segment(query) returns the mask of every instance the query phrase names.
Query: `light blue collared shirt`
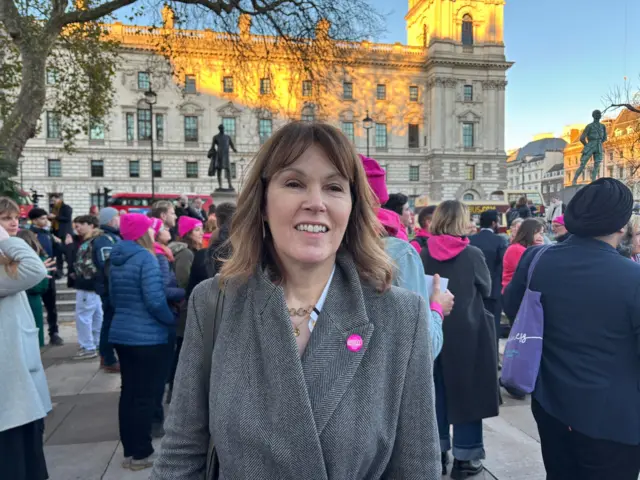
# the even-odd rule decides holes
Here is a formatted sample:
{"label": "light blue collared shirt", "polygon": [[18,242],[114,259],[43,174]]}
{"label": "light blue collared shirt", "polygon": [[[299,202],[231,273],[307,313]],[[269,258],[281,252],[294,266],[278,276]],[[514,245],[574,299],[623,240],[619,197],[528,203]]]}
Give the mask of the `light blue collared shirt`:
{"label": "light blue collared shirt", "polygon": [[312,332],[316,323],[320,313],[326,300],[331,283],[334,276],[336,267],[334,265],[333,269],[329,278],[319,299],[310,315],[310,318],[308,323],[309,331]]}

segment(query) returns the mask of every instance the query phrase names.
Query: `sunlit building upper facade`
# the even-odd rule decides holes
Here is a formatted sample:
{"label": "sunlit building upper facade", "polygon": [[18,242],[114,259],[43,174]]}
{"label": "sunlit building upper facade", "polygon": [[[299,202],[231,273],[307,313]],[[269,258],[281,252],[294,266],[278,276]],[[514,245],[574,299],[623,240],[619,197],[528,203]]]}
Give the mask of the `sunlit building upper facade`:
{"label": "sunlit building upper facade", "polygon": [[[123,60],[115,77],[116,103],[108,118],[93,123],[88,136],[79,138],[73,155],[61,151],[59,122],[54,112],[43,112],[41,133],[27,144],[22,165],[24,187],[47,193],[60,192],[79,212],[100,201],[94,192],[105,186],[116,192],[151,192],[151,141],[154,147],[154,177],[156,193],[212,192],[218,182],[207,176],[208,162],[206,155],[220,124],[232,138],[238,153],[231,152],[232,184],[239,190],[243,175],[261,144],[280,126],[292,120],[329,122],[342,130],[361,154],[369,153],[386,169],[389,190],[415,197],[427,195],[432,202],[450,198],[481,199],[506,186],[506,154],[504,148],[506,71],[510,67],[503,50],[503,0],[410,0],[407,21],[408,45],[345,41],[335,47],[347,52],[345,56],[326,55],[326,76],[312,78],[281,55],[268,55],[270,40],[252,35],[250,20],[241,17],[237,36],[209,31],[186,31],[177,29],[170,11],[163,11],[164,28],[151,29],[116,23],[108,26],[108,35],[122,42]],[[231,45],[224,43],[233,36],[233,42],[243,41],[266,45],[259,56],[238,62]],[[172,38],[175,51],[169,64],[157,54],[157,45],[165,38]],[[144,100],[144,92],[151,89],[158,95],[152,111]],[[319,23],[316,35],[319,39],[329,26]],[[368,116],[372,121],[368,131],[362,121]]]}

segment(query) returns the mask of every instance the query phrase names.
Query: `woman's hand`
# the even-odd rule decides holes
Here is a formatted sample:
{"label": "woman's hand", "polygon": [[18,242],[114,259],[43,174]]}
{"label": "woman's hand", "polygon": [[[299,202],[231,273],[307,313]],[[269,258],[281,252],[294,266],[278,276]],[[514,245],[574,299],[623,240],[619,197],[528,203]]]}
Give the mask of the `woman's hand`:
{"label": "woman's hand", "polygon": [[48,272],[55,272],[57,268],[56,265],[56,259],[54,258],[47,258],[44,262],[45,267],[46,267]]}
{"label": "woman's hand", "polygon": [[71,235],[69,234],[67,234],[65,238],[65,244],[68,245],[69,245],[73,243],[73,239]]}
{"label": "woman's hand", "polygon": [[450,314],[452,309],[454,305],[454,295],[450,291],[442,292],[441,293],[440,276],[436,273],[433,278],[433,282],[432,293],[430,297],[430,302],[439,304],[442,307],[443,313],[446,316]]}

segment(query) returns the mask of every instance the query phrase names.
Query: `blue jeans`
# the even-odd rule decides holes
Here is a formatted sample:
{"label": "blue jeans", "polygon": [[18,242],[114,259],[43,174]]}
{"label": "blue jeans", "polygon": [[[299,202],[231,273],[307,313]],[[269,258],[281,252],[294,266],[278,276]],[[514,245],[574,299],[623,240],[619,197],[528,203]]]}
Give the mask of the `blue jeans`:
{"label": "blue jeans", "polygon": [[99,350],[100,356],[103,357],[105,366],[111,366],[117,363],[118,361],[115,354],[115,350],[113,344],[109,343],[109,333],[114,314],[114,310],[108,297],[102,297],[103,319],[102,328],[100,333]]}
{"label": "blue jeans", "polygon": [[[485,454],[483,442],[483,431],[482,420],[472,422],[453,425],[453,455],[455,459],[462,461],[480,460],[485,458]],[[441,452],[446,452],[451,449],[450,425],[447,414],[446,395],[445,385],[441,361],[439,357],[434,364],[434,376],[436,399],[436,412],[440,442]]]}

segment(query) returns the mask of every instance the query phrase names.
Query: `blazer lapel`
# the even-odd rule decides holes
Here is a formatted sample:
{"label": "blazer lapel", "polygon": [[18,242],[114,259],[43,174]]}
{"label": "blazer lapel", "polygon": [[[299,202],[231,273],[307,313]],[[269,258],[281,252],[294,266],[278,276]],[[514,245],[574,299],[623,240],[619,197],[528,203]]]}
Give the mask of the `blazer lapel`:
{"label": "blazer lapel", "polygon": [[[367,350],[374,328],[367,317],[361,284],[355,265],[351,259],[345,255],[340,255],[334,277],[326,300],[308,344],[302,357],[302,366],[318,434],[322,432],[350,384]],[[364,343],[358,351],[351,351],[347,346],[347,340],[354,335],[360,337]]]}
{"label": "blazer lapel", "polygon": [[[279,478],[301,478],[326,479],[327,475],[323,455],[305,382],[299,355],[292,329],[282,288],[274,285],[264,272],[260,272],[255,287],[254,303],[256,311],[254,330],[256,334],[256,357],[260,360],[255,371],[255,380],[264,386],[264,394],[269,400],[267,415],[272,425],[270,441],[281,457],[280,465],[291,465],[292,471],[280,471]],[[297,464],[286,459],[304,459],[304,467],[297,466],[298,472],[293,469]]]}

